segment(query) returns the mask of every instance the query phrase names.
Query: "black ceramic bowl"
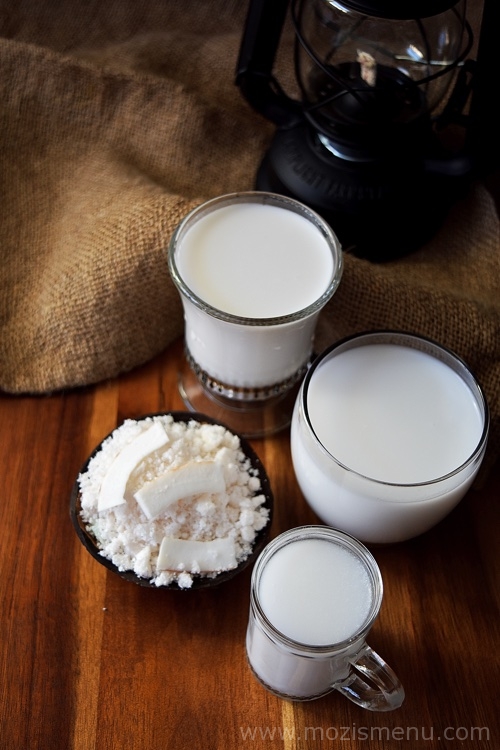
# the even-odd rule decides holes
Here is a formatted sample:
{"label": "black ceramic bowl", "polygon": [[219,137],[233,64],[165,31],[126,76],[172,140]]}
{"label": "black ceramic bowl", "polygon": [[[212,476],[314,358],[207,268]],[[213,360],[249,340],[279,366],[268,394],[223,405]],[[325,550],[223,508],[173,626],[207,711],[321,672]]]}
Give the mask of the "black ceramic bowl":
{"label": "black ceramic bowl", "polygon": [[[81,506],[81,496],[77,479],[73,486],[70,502],[70,517],[76,532],[81,542],[89,552],[99,563],[125,580],[130,581],[144,587],[154,588],[160,590],[170,589],[188,591],[198,589],[215,587],[233,578],[254,562],[268,541],[272,520],[274,502],[269,480],[263,465],[259,458],[250,445],[244,438],[238,435],[242,452],[250,460],[252,468],[258,472],[261,486],[259,494],[265,495],[265,500],[261,507],[269,509],[269,519],[266,525],[257,533],[251,552],[247,558],[240,562],[236,568],[221,572],[212,577],[192,574],[194,584],[189,588],[180,588],[175,580],[168,585],[157,586],[149,579],[140,577],[131,570],[122,571],[109,559],[103,556],[96,540],[86,527],[80,514]],[[200,423],[222,424],[206,416],[195,412],[172,411],[145,415],[136,419],[139,421],[148,417],[169,415],[177,422],[188,422],[194,420]],[[91,460],[101,448],[102,442],[94,450],[82,467],[79,474],[85,473]],[[113,434],[113,430],[107,437]]]}

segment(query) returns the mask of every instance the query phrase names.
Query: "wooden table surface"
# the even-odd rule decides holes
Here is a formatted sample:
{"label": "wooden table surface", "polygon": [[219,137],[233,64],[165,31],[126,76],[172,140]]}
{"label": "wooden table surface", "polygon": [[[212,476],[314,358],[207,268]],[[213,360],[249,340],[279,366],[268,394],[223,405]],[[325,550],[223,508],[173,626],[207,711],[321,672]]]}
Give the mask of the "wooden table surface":
{"label": "wooden table surface", "polygon": [[[247,668],[244,643],[248,613],[250,570],[216,589],[190,592],[146,589],[124,581],[95,561],[80,543],[69,520],[70,490],[87,455],[123,418],[183,408],[175,383],[182,342],[177,342],[153,362],[115,380],[80,390],[40,397],[0,396],[0,464],[4,485],[0,506],[0,750],[147,750],[261,748],[436,748],[500,748],[499,691],[499,466],[438,527],[419,538],[403,544],[372,549],[384,578],[385,596],[381,612],[368,641],[396,670],[407,691],[404,705],[394,712],[378,714],[363,710],[336,693],[308,703],[289,703],[267,693]],[[272,536],[295,526],[318,521],[302,499],[291,466],[288,431],[276,437],[252,441],[269,474],[276,500]]]}

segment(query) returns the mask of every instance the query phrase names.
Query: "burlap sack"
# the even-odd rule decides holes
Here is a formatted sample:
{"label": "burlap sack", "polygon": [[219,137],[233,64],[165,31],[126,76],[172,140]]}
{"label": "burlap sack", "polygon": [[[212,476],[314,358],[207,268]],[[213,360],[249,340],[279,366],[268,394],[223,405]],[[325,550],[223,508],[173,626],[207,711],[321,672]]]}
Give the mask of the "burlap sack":
{"label": "burlap sack", "polygon": [[[12,393],[42,393],[96,382],[128,370],[150,359],[182,333],[182,308],[167,272],[166,249],[174,226],[188,210],[210,196],[253,187],[255,171],[274,128],[251,110],[234,84],[234,73],[246,7],[223,0],[111,0],[107,2],[10,2],[0,4],[0,165],[1,197],[0,388]],[[500,234],[495,202],[483,184],[475,184],[462,202],[454,207],[437,236],[414,255],[380,266],[347,255],[341,287],[319,320],[317,350],[346,334],[376,328],[405,329],[430,336],[460,354],[476,372],[487,394],[492,414],[491,456],[496,457],[500,445]]]}

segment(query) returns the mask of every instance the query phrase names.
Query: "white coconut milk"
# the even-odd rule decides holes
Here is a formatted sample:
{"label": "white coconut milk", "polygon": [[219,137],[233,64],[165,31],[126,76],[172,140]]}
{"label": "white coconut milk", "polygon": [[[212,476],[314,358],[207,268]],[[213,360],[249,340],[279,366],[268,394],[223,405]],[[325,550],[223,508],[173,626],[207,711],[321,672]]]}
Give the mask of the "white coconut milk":
{"label": "white coconut milk", "polygon": [[368,570],[360,558],[340,544],[323,539],[305,538],[286,544],[268,559],[259,578],[257,596],[263,613],[276,630],[297,645],[280,643],[259,619],[251,617],[247,635],[247,653],[250,665],[260,680],[274,692],[299,699],[317,697],[333,689],[335,683],[346,678],[350,668],[347,659],[358,651],[365,635],[360,635],[372,612],[373,588]]}
{"label": "white coconut milk", "polygon": [[[292,455],[298,481],[307,500],[322,520],[369,542],[399,541],[427,530],[445,515],[459,501],[472,481],[480,464],[469,466],[457,474],[456,470],[473,454],[480,441],[484,425],[484,416],[477,399],[464,379],[448,365],[423,351],[395,344],[373,344],[349,349],[324,359],[314,371],[305,394],[298,398],[292,425]],[[306,424],[303,409],[307,409],[315,438]]]}
{"label": "white coconut milk", "polygon": [[188,287],[202,300],[218,310],[245,318],[271,318],[289,315],[305,308],[314,302],[326,291],[333,274],[333,259],[328,243],[317,227],[303,216],[278,206],[259,203],[240,203],[221,207],[198,220],[183,237],[177,261],[179,271]]}
{"label": "white coconut milk", "polygon": [[203,215],[180,233],[174,247],[176,267],[185,286],[198,300],[192,301],[184,289],[185,339],[188,350],[197,367],[217,381],[239,388],[261,388],[286,381],[304,367],[311,355],[314,332],[319,307],[310,307],[324,296],[323,305],[334,292],[333,280],[340,275],[340,249],[329,229],[321,230],[316,222],[302,214],[278,205],[252,201],[221,204]]}
{"label": "white coconut milk", "polygon": [[372,599],[370,580],[364,564],[355,555],[339,545],[325,540],[315,539],[303,539],[283,547],[269,559],[260,577],[259,598],[264,613],[276,629],[288,637],[303,644],[318,646],[336,644],[349,638],[361,629],[369,613]]}

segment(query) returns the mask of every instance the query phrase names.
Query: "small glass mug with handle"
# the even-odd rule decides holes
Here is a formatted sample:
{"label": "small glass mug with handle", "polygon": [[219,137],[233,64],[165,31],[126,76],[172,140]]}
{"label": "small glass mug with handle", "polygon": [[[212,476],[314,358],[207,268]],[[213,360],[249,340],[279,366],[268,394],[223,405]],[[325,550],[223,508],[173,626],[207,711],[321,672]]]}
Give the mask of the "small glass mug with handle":
{"label": "small glass mug with handle", "polygon": [[398,708],[404,700],[404,690],[398,678],[388,665],[366,642],[366,637],[379,613],[383,595],[383,585],[380,570],[372,554],[354,537],[326,526],[310,525],[292,529],[276,537],[261,553],[253,569],[251,585],[250,611],[246,640],[247,658],[253,674],[270,692],[288,700],[303,701],[315,699],[336,690],[363,708],[375,711],[388,711]]}

